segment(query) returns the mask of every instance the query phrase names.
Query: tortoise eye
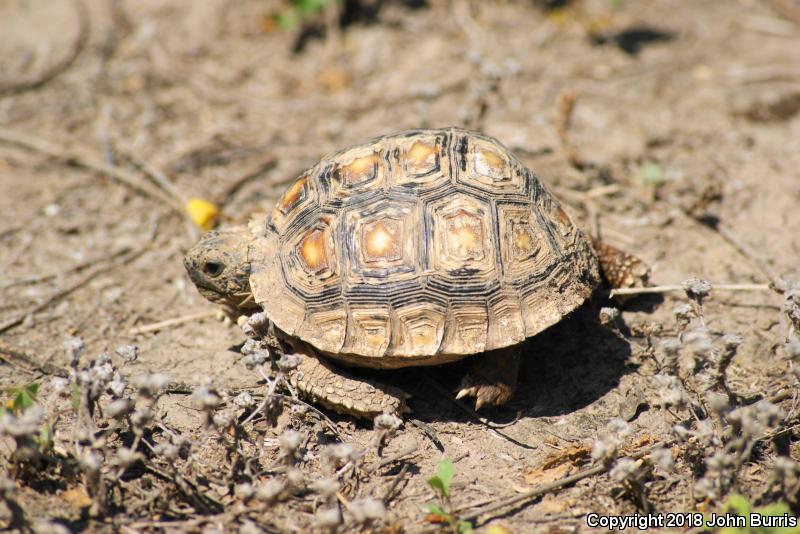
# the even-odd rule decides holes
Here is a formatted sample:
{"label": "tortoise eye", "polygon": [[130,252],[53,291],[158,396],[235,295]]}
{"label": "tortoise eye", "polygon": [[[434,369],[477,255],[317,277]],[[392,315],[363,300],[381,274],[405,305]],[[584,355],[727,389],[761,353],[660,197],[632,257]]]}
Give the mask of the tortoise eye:
{"label": "tortoise eye", "polygon": [[203,264],[203,271],[209,276],[213,278],[219,276],[224,270],[224,266],[221,262],[209,261]]}

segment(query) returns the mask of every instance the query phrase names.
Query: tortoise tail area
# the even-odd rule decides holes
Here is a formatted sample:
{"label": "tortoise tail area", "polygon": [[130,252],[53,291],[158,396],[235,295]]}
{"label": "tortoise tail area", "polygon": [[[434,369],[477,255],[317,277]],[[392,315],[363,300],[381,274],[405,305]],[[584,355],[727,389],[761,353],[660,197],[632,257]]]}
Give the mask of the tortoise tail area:
{"label": "tortoise tail area", "polygon": [[591,243],[599,261],[601,273],[605,281],[614,289],[640,287],[647,287],[650,269],[642,260],[635,256],[592,237]]}

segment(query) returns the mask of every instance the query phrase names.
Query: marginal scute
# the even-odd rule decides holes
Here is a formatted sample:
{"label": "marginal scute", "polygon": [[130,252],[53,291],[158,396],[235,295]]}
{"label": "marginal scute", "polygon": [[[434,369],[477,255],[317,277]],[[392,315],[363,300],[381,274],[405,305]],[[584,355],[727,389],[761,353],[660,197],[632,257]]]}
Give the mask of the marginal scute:
{"label": "marginal scute", "polygon": [[468,348],[477,352],[483,352],[486,346],[488,331],[488,315],[485,303],[454,305],[445,327],[446,333],[441,352],[448,353],[462,353]]}
{"label": "marginal scute", "polygon": [[487,148],[478,148],[474,153],[473,165],[476,172],[479,176],[487,178],[493,183],[507,181],[509,180],[509,166],[506,158],[494,150]]}
{"label": "marginal scute", "polygon": [[530,337],[543,330],[548,326],[557,322],[561,317],[561,312],[555,298],[543,298],[542,292],[531,291],[522,295],[520,300],[522,305],[521,307],[522,315],[525,331],[525,337]]}
{"label": "marginal scute", "polygon": [[336,352],[340,351],[344,344],[347,330],[347,314],[343,308],[314,312],[309,312],[303,325],[299,333],[300,337],[322,350],[329,352]]}
{"label": "marginal scute", "polygon": [[346,164],[337,165],[336,171],[337,177],[345,186],[350,187],[372,180],[378,175],[379,156],[373,153],[369,155],[358,157]]}
{"label": "marginal scute", "polygon": [[395,156],[392,175],[390,181],[390,186],[394,187],[411,188],[419,194],[432,190],[449,182],[449,178],[444,171],[448,170],[450,158],[446,145],[445,137],[440,130],[436,135],[422,134],[398,138],[396,146],[392,151]]}
{"label": "marginal scute", "polygon": [[381,309],[363,308],[365,309],[351,309],[350,315],[352,319],[350,335],[348,337],[348,344],[345,348],[345,352],[374,357],[379,357],[384,355],[388,347],[391,336],[391,323],[388,311]]}
{"label": "marginal scute", "polygon": [[[282,276],[281,256],[277,253],[280,249],[277,235],[270,232],[263,233],[263,225],[251,226],[253,239],[248,249],[248,260],[251,266],[250,284],[254,299],[260,304],[279,328],[290,335],[295,335],[298,331],[303,322],[305,314],[305,304],[290,291]],[[280,314],[274,311],[280,309]]]}
{"label": "marginal scute", "polygon": [[575,228],[574,224],[569,216],[559,203],[553,201],[550,204],[550,214],[562,238],[565,238],[569,236],[574,232]]}
{"label": "marginal scute", "polygon": [[522,318],[519,299],[517,294],[511,291],[507,291],[494,296],[495,297],[489,300],[488,311],[489,311],[487,340],[485,350],[493,350],[518,343],[525,339],[525,325]]}
{"label": "marginal scute", "polygon": [[444,312],[427,303],[424,302],[396,310],[396,315],[398,330],[388,353],[413,356],[424,356],[438,353],[441,346],[444,326]]}

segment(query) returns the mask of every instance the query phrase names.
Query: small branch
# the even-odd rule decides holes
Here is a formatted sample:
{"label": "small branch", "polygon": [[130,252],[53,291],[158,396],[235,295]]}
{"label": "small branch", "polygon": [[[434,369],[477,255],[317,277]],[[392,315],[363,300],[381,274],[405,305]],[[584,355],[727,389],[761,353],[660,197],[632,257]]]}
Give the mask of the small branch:
{"label": "small branch", "polygon": [[410,464],[406,463],[402,467],[400,471],[393,479],[388,486],[383,492],[381,499],[384,503],[388,504],[391,499],[393,495],[395,490],[399,484],[405,477],[409,469]]}
{"label": "small branch", "polygon": [[585,165],[578,153],[576,148],[569,138],[569,132],[578,94],[568,88],[558,94],[556,103],[557,109],[555,120],[555,127],[561,147],[571,165],[578,170],[582,170]]}
{"label": "small branch", "polygon": [[375,472],[379,469],[416,452],[418,447],[416,443],[412,443],[399,452],[381,461],[375,466],[369,472]]}
{"label": "small branch", "polygon": [[26,317],[39,312],[68,295],[86,285],[99,275],[108,271],[124,262],[131,261],[145,252],[148,247],[122,255],[119,260],[93,270],[88,273],[75,283],[65,288],[59,290],[53,293],[42,302],[25,311],[15,318],[0,324],[0,334],[5,332],[23,323]]}
{"label": "small branch", "polygon": [[122,150],[118,147],[113,148],[118,152],[154,183],[159,188],[166,193],[166,195],[172,199],[175,208],[184,218],[186,222],[186,227],[189,238],[193,242],[198,240],[200,236],[197,225],[187,211],[186,206],[189,196],[184,194],[178,187],[174,185],[164,173],[129,150]]}
{"label": "small branch", "polygon": [[556,193],[559,198],[566,198],[577,203],[583,203],[587,201],[617,193],[621,190],[617,184],[610,184],[608,185],[600,186],[584,191],[557,186],[550,186],[551,190]]}
{"label": "small branch", "polygon": [[85,48],[88,41],[90,24],[88,11],[83,0],[73,0],[78,20],[78,32],[74,41],[63,58],[43,70],[30,76],[15,80],[0,80],[0,96],[19,93],[39,88],[69,68]]}
{"label": "small branch", "polygon": [[712,201],[717,193],[712,189],[707,188],[696,202],[696,206],[688,209],[682,206],[675,206],[693,221],[716,232],[742,255],[750,261],[769,281],[773,290],[783,294],[785,290],[785,282],[747,245],[734,234],[717,216],[706,211],[707,204]]}
{"label": "small branch", "polygon": [[769,280],[774,289],[781,288],[783,284],[780,279],[768,265],[763,261],[743,242],[737,238],[733,232],[720,222],[707,223],[700,221],[715,230],[738,251],[752,262]]}
{"label": "small branch", "polygon": [[20,285],[33,284],[43,282],[67,274],[75,272],[79,272],[90,266],[112,260],[117,257],[130,252],[130,249],[125,248],[111,254],[105,254],[101,256],[92,258],[68,268],[46,274],[37,275],[11,280],[0,282],[0,289],[4,289]]}
{"label": "small branch", "polygon": [[166,320],[161,321],[137,327],[131,328],[128,332],[129,335],[136,335],[161,330],[165,328],[191,322],[198,320],[216,316],[218,312],[216,309],[212,311],[206,311]]}
{"label": "small branch", "polygon": [[186,216],[183,206],[168,195],[143,180],[138,176],[124,169],[106,163],[100,158],[48,142],[48,141],[6,128],[0,127],[0,142],[18,146],[62,161],[106,176],[120,183],[145,196],[161,201],[182,216]]}
{"label": "small branch", "polygon": [[219,513],[224,509],[224,505],[215,498],[200,489],[198,484],[180,474],[175,466],[171,466],[171,475],[151,465],[145,465],[144,469],[154,475],[166,481],[174,483],[179,491],[185,495],[196,507],[203,511],[214,513]]}
{"label": "small branch", "polygon": [[[481,503],[481,507],[469,514],[459,515],[459,519],[469,521],[513,505],[524,505],[537,498],[548,493],[553,492],[574,484],[579,481],[592,476],[604,473],[612,467],[613,463],[609,465],[602,464],[584,470],[556,481],[535,488],[523,493],[495,499],[493,501]],[[672,447],[679,440],[670,438],[651,445],[634,453],[618,457],[636,460],[643,458],[656,449]],[[767,398],[769,402],[775,403],[786,398],[785,391]],[[760,437],[757,441],[769,439],[773,436],[769,434]]]}
{"label": "small branch", "polygon": [[[684,292],[685,288],[681,285],[663,285],[661,286],[625,288],[614,289],[610,291],[610,297],[622,295],[657,294],[671,292]],[[772,291],[771,285],[766,284],[717,284],[712,286],[712,291]]]}
{"label": "small branch", "polygon": [[435,430],[427,424],[418,419],[410,418],[407,421],[411,424],[419,429],[434,445],[440,452],[445,452],[445,448],[443,444],[439,438]]}
{"label": "small branch", "polygon": [[[69,377],[69,371],[47,362],[39,363],[34,357],[24,352],[9,345],[0,338],[0,360],[4,361],[15,368],[27,373],[34,374],[41,374],[61,377],[65,378]],[[14,359],[4,357],[4,355],[10,356]]]}
{"label": "small branch", "polygon": [[223,206],[227,205],[246,184],[260,177],[265,173],[273,169],[277,166],[277,160],[273,155],[268,155],[259,162],[253,167],[236,179],[232,181],[219,196],[220,200],[219,204]]}
{"label": "small branch", "polygon": [[551,492],[571,485],[586,478],[606,472],[609,469],[603,464],[587,469],[548,484],[543,485],[532,489],[527,492],[501,499],[483,509],[479,509],[471,513],[458,517],[462,520],[467,521],[477,518],[482,515],[487,514],[506,507],[526,502]]}
{"label": "small branch", "polygon": [[127,159],[139,170],[148,177],[160,188],[177,202],[183,204],[187,198],[167,177],[164,173],[149,163],[145,161],[136,154],[129,150],[125,149],[121,149],[117,146],[115,150],[121,153],[122,156]]}
{"label": "small branch", "polygon": [[330,431],[343,443],[347,441],[346,437],[342,433],[333,421],[324,413],[310,404],[295,396],[279,394],[275,394],[279,401],[302,406],[312,412],[323,421]]}

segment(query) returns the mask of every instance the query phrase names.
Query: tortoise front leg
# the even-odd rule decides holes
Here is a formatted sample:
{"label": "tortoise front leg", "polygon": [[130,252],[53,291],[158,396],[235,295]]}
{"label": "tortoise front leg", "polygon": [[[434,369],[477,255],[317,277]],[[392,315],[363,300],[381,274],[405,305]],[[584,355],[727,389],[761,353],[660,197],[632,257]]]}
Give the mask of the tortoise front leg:
{"label": "tortoise front leg", "polygon": [[382,413],[389,413],[400,416],[407,411],[406,400],[409,395],[397,388],[371,380],[352,376],[320,357],[314,348],[303,342],[292,340],[293,347],[302,358],[290,381],[299,392],[311,400],[337,412],[364,418],[372,418]]}
{"label": "tortoise front leg", "polygon": [[515,346],[483,353],[475,358],[467,375],[463,378],[456,398],[460,399],[467,396],[476,397],[476,410],[485,405],[502,405],[509,401],[513,396],[516,389],[520,361],[521,345]]}

